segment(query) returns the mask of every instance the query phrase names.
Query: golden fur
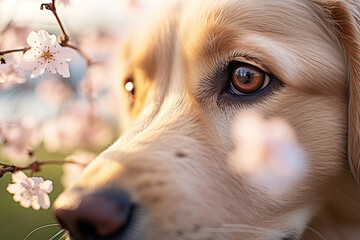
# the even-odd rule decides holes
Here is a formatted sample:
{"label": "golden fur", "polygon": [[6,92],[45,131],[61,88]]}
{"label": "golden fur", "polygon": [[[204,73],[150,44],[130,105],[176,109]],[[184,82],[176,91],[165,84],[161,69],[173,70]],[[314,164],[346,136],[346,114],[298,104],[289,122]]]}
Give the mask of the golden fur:
{"label": "golden fur", "polygon": [[[134,102],[125,107],[132,127],[116,142],[99,156],[86,170],[79,180],[56,201],[55,208],[72,208],[85,192],[95,192],[100,189],[127,190],[145,212],[129,240],[175,240],[179,239],[200,240],[216,239],[223,240],[251,239],[256,240],[306,239],[349,240],[360,239],[360,187],[356,184],[360,179],[360,7],[358,0],[221,0],[214,1],[200,0],[196,1],[180,1],[167,8],[164,14],[158,14],[132,33],[123,51],[122,79],[133,78],[136,89]],[[283,196],[267,195],[248,181],[245,177],[234,172],[228,164],[227,157],[233,146],[231,139],[231,126],[236,115],[249,109],[255,110],[266,117],[282,117],[295,129],[297,137],[309,160],[309,170],[305,179],[301,180]],[[216,78],[214,73],[229,59],[250,63],[277,77],[284,85],[271,93],[248,102],[229,101],[220,97],[224,85],[223,80]],[[225,224],[235,224],[235,231],[231,232],[219,230]],[[122,104],[128,100],[125,94]]]}

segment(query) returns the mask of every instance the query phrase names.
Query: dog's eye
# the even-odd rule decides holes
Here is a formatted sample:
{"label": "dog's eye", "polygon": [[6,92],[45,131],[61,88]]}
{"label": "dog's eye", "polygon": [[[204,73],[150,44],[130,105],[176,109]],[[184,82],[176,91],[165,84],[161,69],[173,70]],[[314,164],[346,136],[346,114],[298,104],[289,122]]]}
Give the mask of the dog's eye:
{"label": "dog's eye", "polygon": [[266,87],[270,82],[270,77],[260,69],[254,66],[244,63],[238,62],[233,64],[231,71],[229,91],[233,94],[238,95],[244,95],[254,93]]}
{"label": "dog's eye", "polygon": [[127,78],[124,82],[124,89],[128,94],[130,103],[132,104],[134,100],[135,96],[135,86],[134,79],[131,77]]}

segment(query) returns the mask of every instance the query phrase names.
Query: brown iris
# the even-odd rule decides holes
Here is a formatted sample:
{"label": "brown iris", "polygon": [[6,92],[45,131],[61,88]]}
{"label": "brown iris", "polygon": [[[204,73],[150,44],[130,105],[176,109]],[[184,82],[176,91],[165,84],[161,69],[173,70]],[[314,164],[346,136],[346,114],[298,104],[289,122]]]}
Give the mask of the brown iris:
{"label": "brown iris", "polygon": [[258,68],[248,64],[244,63],[239,63],[233,68],[231,78],[231,86],[233,91],[238,94],[248,94],[253,93],[261,89],[264,85],[267,75],[262,71]]}

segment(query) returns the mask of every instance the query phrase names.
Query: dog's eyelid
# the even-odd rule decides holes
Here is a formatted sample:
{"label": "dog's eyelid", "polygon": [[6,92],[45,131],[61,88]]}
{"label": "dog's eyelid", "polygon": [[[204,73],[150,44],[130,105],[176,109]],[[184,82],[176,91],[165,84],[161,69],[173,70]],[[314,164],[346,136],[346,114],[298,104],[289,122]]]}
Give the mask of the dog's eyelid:
{"label": "dog's eyelid", "polygon": [[248,64],[258,68],[265,73],[272,75],[270,70],[262,61],[255,57],[239,52],[236,52],[229,54],[228,58],[220,65],[223,66],[223,70],[226,71],[229,66],[232,62],[240,62]]}
{"label": "dog's eyelid", "polygon": [[232,62],[239,62],[247,64],[255,67],[259,69],[265,73],[267,73],[268,72],[266,66],[265,68],[263,64],[262,64],[257,61],[254,61],[252,58],[251,60],[247,58],[234,58]]}

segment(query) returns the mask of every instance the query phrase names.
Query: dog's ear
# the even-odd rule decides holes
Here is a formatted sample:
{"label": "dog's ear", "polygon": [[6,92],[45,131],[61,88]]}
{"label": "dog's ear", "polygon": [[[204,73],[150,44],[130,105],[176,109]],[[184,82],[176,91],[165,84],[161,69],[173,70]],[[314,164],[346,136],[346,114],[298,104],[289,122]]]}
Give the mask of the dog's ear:
{"label": "dog's ear", "polygon": [[348,68],[348,137],[348,159],[351,171],[358,183],[360,182],[360,103],[360,0],[327,0],[324,7],[331,21],[336,34],[341,43],[346,56]]}

